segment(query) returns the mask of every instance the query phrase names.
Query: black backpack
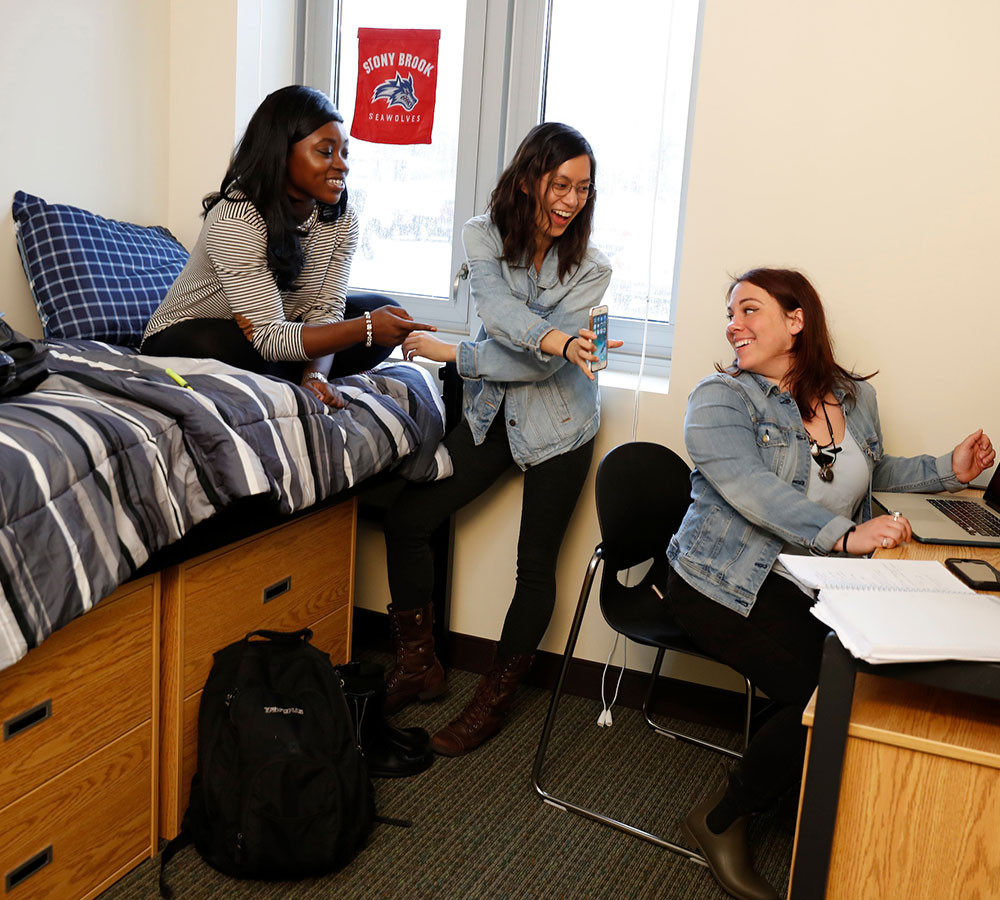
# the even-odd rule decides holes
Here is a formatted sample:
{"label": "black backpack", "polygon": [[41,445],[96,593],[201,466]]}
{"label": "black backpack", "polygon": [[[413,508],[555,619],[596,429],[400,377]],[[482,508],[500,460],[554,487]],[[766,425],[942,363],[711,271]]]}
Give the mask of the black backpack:
{"label": "black backpack", "polygon": [[9,326],[3,319],[3,313],[0,313],[0,398],[19,395],[29,392],[48,375],[47,361],[48,349],[45,343],[27,338]]}
{"label": "black backpack", "polygon": [[217,652],[200,703],[198,726],[198,770],[192,780],[190,803],[183,818],[181,834],[166,846],[161,859],[160,892],[165,897],[172,895],[163,878],[163,867],[180,848],[191,841],[208,864],[230,876],[263,879],[291,879],[332,872],[346,865],[365,844],[375,822],[374,793],[339,677],[327,654],[310,645],[310,629],[293,632],[257,631]]}

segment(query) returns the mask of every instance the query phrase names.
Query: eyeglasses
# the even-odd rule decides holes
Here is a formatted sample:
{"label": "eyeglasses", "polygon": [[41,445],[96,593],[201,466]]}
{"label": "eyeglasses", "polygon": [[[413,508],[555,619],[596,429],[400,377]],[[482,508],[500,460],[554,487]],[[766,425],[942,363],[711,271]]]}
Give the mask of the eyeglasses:
{"label": "eyeglasses", "polygon": [[[556,197],[560,198],[566,196],[574,187],[570,182],[562,180],[556,180],[549,183],[549,188]],[[581,201],[585,202],[596,193],[596,185],[592,183],[584,185],[579,185],[574,188]]]}

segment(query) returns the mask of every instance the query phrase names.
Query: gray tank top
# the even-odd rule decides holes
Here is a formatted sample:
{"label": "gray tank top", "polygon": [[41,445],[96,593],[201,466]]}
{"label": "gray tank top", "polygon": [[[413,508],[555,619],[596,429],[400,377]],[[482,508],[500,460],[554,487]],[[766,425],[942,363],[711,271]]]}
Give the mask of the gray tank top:
{"label": "gray tank top", "polygon": [[[807,498],[821,505],[833,513],[854,520],[857,511],[868,490],[869,484],[869,472],[863,453],[848,429],[845,433],[833,470],[834,480],[825,483],[819,476],[819,465],[815,459],[811,459],[809,484],[806,493]],[[791,576],[777,559],[771,571],[794,582],[810,597],[815,596],[815,592],[801,584]],[[804,547],[786,542],[781,552],[788,554],[808,555],[809,551]]]}

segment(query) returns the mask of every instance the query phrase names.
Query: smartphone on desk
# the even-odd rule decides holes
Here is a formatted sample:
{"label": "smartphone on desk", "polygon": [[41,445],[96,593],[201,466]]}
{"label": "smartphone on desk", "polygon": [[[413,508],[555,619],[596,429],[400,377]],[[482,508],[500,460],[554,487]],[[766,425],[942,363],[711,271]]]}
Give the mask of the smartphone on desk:
{"label": "smartphone on desk", "polygon": [[596,361],[591,361],[590,366],[592,372],[604,369],[607,365],[608,343],[608,308],[605,304],[590,308],[590,329],[596,336],[594,340],[594,351],[598,358]]}
{"label": "smartphone on desk", "polygon": [[964,583],[975,590],[1000,591],[1000,572],[990,564],[984,560],[969,558],[947,558],[944,565]]}

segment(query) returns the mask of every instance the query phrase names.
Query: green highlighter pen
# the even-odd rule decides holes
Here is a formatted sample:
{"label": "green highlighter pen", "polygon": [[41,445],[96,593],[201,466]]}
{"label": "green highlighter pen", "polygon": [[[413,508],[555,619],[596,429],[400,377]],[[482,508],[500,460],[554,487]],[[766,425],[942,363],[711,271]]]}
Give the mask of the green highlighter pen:
{"label": "green highlighter pen", "polygon": [[165,368],[165,373],[183,388],[193,390],[190,384],[181,376],[169,368]]}

